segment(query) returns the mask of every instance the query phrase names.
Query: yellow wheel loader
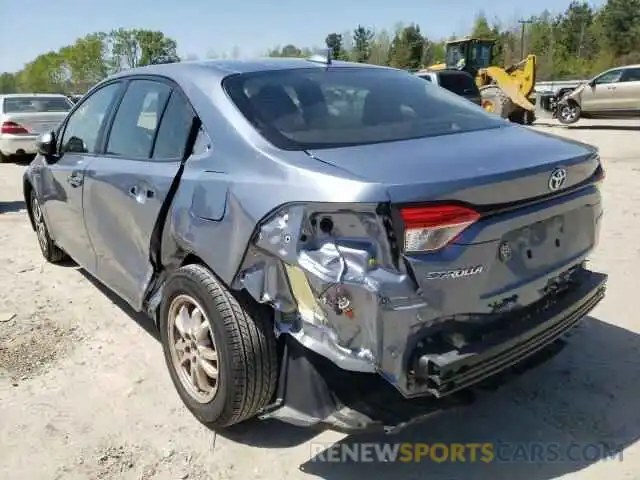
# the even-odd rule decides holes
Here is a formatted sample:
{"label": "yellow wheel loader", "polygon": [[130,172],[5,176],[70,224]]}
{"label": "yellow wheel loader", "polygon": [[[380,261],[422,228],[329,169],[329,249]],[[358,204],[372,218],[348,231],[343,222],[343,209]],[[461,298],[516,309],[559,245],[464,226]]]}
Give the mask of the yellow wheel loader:
{"label": "yellow wheel loader", "polygon": [[426,70],[458,69],[466,71],[474,76],[482,98],[482,105],[485,110],[494,113],[518,123],[529,124],[534,121],[535,106],[530,99],[534,91],[536,76],[536,56],[531,54],[519,62],[515,64],[505,68],[492,65],[495,40],[466,37],[462,39],[446,42],[446,62],[430,66]]}

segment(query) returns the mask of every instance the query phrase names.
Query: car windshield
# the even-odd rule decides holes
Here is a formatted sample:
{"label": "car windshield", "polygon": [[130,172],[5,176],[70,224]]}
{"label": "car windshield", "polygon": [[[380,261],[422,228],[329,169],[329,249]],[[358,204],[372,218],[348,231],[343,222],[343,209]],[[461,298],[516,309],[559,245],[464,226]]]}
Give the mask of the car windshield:
{"label": "car windshield", "polygon": [[310,68],[246,73],[229,76],[223,82],[224,88],[242,113],[266,139],[278,147],[287,150],[317,149],[360,145],[420,138],[502,127],[507,123],[497,116],[486,112],[462,98],[416,76],[398,70],[366,67],[362,68]]}
{"label": "car windshield", "polygon": [[65,97],[53,97],[37,96],[32,97],[25,96],[21,97],[10,97],[4,99],[3,110],[6,113],[19,113],[42,112],[68,112],[72,107],[72,103]]}

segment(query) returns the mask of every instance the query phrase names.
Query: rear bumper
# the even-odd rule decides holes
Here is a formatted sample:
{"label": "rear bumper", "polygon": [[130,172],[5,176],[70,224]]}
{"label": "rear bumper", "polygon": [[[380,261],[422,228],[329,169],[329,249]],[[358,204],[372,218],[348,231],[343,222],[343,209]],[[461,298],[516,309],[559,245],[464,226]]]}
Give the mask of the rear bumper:
{"label": "rear bumper", "polygon": [[408,398],[379,374],[349,372],[340,368],[322,356],[307,349],[289,335],[281,335],[284,348],[277,397],[274,403],[262,412],[261,418],[275,418],[300,426],[323,424],[342,431],[351,432],[381,428],[390,433],[450,408],[471,403],[478,391],[488,386],[500,385],[514,373],[522,373],[552,356],[564,345],[559,338],[574,326],[604,298],[607,275],[583,270],[577,284],[545,309],[530,311],[530,318],[516,318],[511,326],[490,334],[490,338],[462,349],[429,356],[424,354],[418,357],[415,382],[427,384],[421,395]]}
{"label": "rear bumper", "polygon": [[581,272],[579,285],[567,292],[556,302],[546,307],[542,305],[528,314],[528,318],[519,318],[513,316],[513,324],[497,332],[481,342],[471,345],[459,350],[455,349],[435,355],[425,354],[419,357],[415,376],[417,381],[426,383],[426,391],[435,397],[440,398],[479,382],[523,360],[553,342],[573,327],[601,301],[605,294],[607,275],[586,270]]}
{"label": "rear bumper", "polygon": [[0,136],[0,151],[5,155],[13,155],[19,153],[33,154],[37,153],[36,142],[38,135],[11,135],[5,134]]}

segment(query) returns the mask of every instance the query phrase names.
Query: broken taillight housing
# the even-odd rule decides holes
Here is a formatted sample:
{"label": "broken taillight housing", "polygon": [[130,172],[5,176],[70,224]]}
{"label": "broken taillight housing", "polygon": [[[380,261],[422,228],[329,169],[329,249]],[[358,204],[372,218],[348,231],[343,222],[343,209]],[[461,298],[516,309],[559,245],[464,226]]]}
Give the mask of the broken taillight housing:
{"label": "broken taillight housing", "polygon": [[400,209],[400,215],[404,224],[404,250],[408,252],[433,252],[441,249],[450,243],[479,218],[480,214],[472,209],[455,205],[440,205],[424,207],[409,207]]}

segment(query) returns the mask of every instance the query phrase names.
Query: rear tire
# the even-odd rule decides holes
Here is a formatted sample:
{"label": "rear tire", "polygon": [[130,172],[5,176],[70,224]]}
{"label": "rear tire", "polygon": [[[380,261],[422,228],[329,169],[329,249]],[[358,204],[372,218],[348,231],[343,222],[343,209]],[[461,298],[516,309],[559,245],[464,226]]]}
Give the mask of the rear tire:
{"label": "rear tire", "polygon": [[498,115],[503,118],[507,119],[512,113],[514,109],[514,104],[497,85],[489,85],[480,88],[482,106],[485,110]]}
{"label": "rear tire", "polygon": [[1,151],[0,153],[0,163],[5,163],[9,161],[9,160],[8,156],[5,156]]}
{"label": "rear tire", "polygon": [[39,245],[43,257],[50,263],[58,263],[68,258],[65,252],[55,244],[49,233],[43,213],[38,199],[34,189],[33,191],[32,189],[30,199],[30,208]]}
{"label": "rear tire", "polygon": [[[190,264],[175,271],[168,279],[160,307],[159,325],[165,360],[173,383],[185,405],[198,420],[215,429],[223,429],[252,418],[271,401],[276,389],[278,366],[275,337],[268,310],[236,297],[224,287],[206,267],[196,264]],[[203,325],[200,332],[209,324],[209,331],[198,338],[204,339],[206,343],[202,347],[196,340],[199,334],[181,335],[181,326],[188,322],[192,325]],[[216,370],[203,368],[208,377],[203,380],[190,370],[215,357],[212,364]],[[178,310],[175,302],[191,302],[194,306],[189,315],[184,314],[182,307]],[[183,338],[190,338],[192,360],[186,359]],[[201,349],[210,351],[207,357],[197,357]],[[201,309],[201,313],[194,313],[196,309]],[[184,323],[181,318],[191,319]]]}

